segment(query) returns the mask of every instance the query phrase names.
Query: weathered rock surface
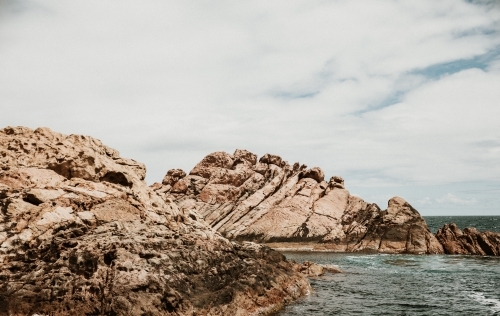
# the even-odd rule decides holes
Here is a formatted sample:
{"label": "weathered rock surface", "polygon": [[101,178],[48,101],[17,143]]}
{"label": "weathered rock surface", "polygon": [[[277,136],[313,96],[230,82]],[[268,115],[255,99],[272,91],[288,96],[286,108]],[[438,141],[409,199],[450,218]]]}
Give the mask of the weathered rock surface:
{"label": "weathered rock surface", "polygon": [[[158,188],[147,186],[143,180],[145,175],[144,165],[129,159],[120,158],[118,152],[105,146],[99,141],[90,137],[73,135],[67,136],[44,129],[33,130],[19,127],[0,129],[0,315],[171,315],[238,315],[267,314],[309,291],[309,284],[282,255],[268,248],[251,243],[237,244],[228,240],[206,225],[195,208],[179,208],[162,190],[179,194],[206,180],[201,176],[190,176],[187,180],[181,172],[170,172]],[[210,167],[206,172],[200,165],[199,174],[213,173],[224,183],[230,180],[237,183],[247,176],[221,168],[218,175]],[[213,198],[208,187],[204,192],[207,199]],[[244,164],[251,158],[240,155]],[[220,160],[219,164],[225,168],[228,161]]]}
{"label": "weathered rock surface", "polygon": [[317,167],[309,169],[304,165],[297,163],[290,165],[279,156],[267,154],[258,160],[256,155],[245,150],[236,150],[233,155],[223,152],[217,152],[210,154],[194,167],[188,175],[175,181],[171,180],[174,174],[183,174],[178,169],[169,171],[163,184],[156,184],[151,187],[165,199],[174,200],[182,211],[194,210],[204,218],[206,222],[226,237],[236,240],[246,240],[267,243],[312,243],[321,248],[336,251],[361,251],[395,253],[443,253],[442,247],[428,229],[424,220],[414,208],[398,196],[390,200],[387,210],[382,210],[375,204],[368,203],[356,196],[352,196],[345,188],[344,181],[340,176],[334,176],[326,183],[323,171]]}
{"label": "weathered rock surface", "polygon": [[318,264],[308,261],[306,261],[301,264],[298,264],[298,263],[294,265],[294,270],[301,273],[306,276],[309,277],[316,277],[321,276],[325,274],[325,272],[334,273],[343,273],[341,269],[337,266],[333,265],[328,265]]}
{"label": "weathered rock surface", "polygon": [[474,228],[465,228],[463,231],[458,228],[456,224],[452,223],[450,224],[446,224],[436,232],[436,237],[443,246],[445,253],[450,254],[480,255],[499,256],[500,254],[500,233],[487,231],[481,232]]}

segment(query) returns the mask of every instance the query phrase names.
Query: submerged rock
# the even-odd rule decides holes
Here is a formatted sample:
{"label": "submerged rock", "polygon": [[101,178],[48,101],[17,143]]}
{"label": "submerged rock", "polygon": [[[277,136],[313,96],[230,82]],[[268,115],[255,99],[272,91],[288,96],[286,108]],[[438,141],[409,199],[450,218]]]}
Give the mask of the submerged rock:
{"label": "submerged rock", "polygon": [[450,254],[480,255],[499,256],[500,254],[500,233],[487,231],[481,232],[474,228],[465,228],[463,231],[459,229],[455,223],[446,224],[437,231],[436,237],[443,246],[445,253]]}
{"label": "submerged rock", "polygon": [[[309,291],[308,283],[283,256],[267,247],[249,243],[240,244],[229,241],[207,225],[195,208],[179,207],[160,190],[166,186],[171,193],[182,194],[184,187],[191,189],[205,180],[197,175],[187,179],[181,170],[169,172],[160,188],[149,187],[144,183],[145,166],[133,160],[119,157],[119,153],[91,137],[74,135],[65,136],[47,129],[32,130],[20,127],[8,127],[0,131],[0,315],[230,315],[258,315],[272,312]],[[245,163],[253,158],[242,153],[241,158]],[[229,160],[222,157],[221,166],[227,167]],[[223,183],[227,175],[222,172],[218,175]],[[231,181],[240,181],[235,176]],[[177,185],[184,180],[186,185]]]}
{"label": "submerged rock", "polygon": [[310,169],[297,163],[292,166],[277,155],[266,154],[258,160],[256,155],[245,150],[236,150],[233,155],[223,152],[216,152],[208,155],[190,171],[188,175],[173,184],[165,185],[157,184],[153,185],[154,190],[165,199],[174,200],[182,210],[194,210],[211,226],[226,237],[235,240],[245,240],[266,243],[279,243],[280,247],[286,248],[286,243],[311,243],[323,249],[338,251],[358,251],[396,253],[443,253],[443,249],[429,230],[424,220],[412,206],[398,196],[390,200],[387,210],[382,210],[375,204],[368,203],[359,197],[351,195],[345,188],[344,180],[339,176],[332,177],[328,183],[324,180],[324,173],[318,166]]}

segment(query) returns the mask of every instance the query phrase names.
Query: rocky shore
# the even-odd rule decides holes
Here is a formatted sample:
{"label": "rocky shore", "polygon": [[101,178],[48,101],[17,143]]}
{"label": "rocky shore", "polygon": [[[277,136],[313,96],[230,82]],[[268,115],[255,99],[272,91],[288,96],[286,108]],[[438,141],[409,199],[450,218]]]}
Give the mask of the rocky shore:
{"label": "rocky shore", "polygon": [[170,169],[161,183],[154,184],[152,188],[160,195],[175,202],[182,210],[195,212],[216,230],[229,239],[258,242],[278,250],[297,251],[326,251],[384,253],[500,255],[500,234],[491,232],[479,232],[473,228],[467,228],[462,232],[454,224],[446,225],[435,235],[430,232],[424,219],[408,202],[398,196],[389,200],[387,209],[383,210],[377,205],[350,194],[341,176],[332,176],[327,183],[321,169],[317,167],[309,168],[299,163],[290,164],[279,156],[267,154],[258,159],[256,155],[245,150],[236,150],[232,155],[225,152],[215,152],[206,156],[187,174],[181,169]]}
{"label": "rocky shore", "polygon": [[267,247],[251,243],[232,243],[206,224],[197,213],[182,207],[145,185],[145,166],[133,160],[120,157],[117,151],[90,137],[74,135],[66,136],[44,128],[35,130],[19,127],[7,127],[0,132],[0,315],[264,315],[280,309],[283,305],[309,292],[310,286],[303,275],[279,253]]}
{"label": "rocky shore", "polygon": [[88,136],[60,134],[45,128],[8,127],[0,131],[0,315],[268,315],[312,290],[305,277],[321,276],[325,271],[336,273],[341,272],[336,266],[321,266],[311,262],[293,263],[271,248],[283,250],[385,253],[500,255],[500,234],[467,229],[461,230],[453,224],[445,225],[433,236],[421,215],[401,197],[390,198],[386,210],[350,194],[341,177],[335,176],[326,181],[321,168],[289,163],[278,156],[267,154],[260,158],[245,150],[237,150],[232,154],[217,152],[208,155],[187,174],[179,169],[169,170],[162,182],[148,186],[145,182],[146,169],[143,164],[120,156],[117,151]]}
{"label": "rocky shore", "polygon": [[487,231],[481,232],[474,228],[466,228],[462,231],[456,224],[452,223],[451,224],[447,224],[440,228],[436,234],[437,239],[442,244],[446,254],[454,254],[499,256],[500,254],[500,233]]}

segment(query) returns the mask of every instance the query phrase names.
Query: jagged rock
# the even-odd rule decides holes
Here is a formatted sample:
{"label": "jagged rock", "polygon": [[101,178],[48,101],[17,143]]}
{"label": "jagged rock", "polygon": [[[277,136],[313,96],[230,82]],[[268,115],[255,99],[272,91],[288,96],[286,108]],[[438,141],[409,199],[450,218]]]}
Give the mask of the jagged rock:
{"label": "jagged rock", "polygon": [[322,264],[321,266],[323,267],[324,271],[331,273],[343,273],[343,272],[338,266],[329,264]]}
{"label": "jagged rock", "polygon": [[[273,312],[284,304],[308,292],[310,288],[304,277],[293,271],[293,265],[280,254],[267,247],[249,243],[239,244],[231,242],[206,225],[194,208],[180,208],[160,191],[168,187],[167,192],[195,192],[206,184],[199,176],[182,177],[182,172],[171,172],[164,185],[147,186],[144,181],[145,170],[143,165],[132,160],[121,158],[116,151],[105,146],[99,141],[90,137],[73,135],[67,136],[45,129],[9,128],[0,131],[0,315],[230,315],[259,315]],[[224,168],[232,166],[232,161],[226,160],[219,162]],[[185,190],[173,190],[181,180],[185,185]],[[241,156],[251,165],[252,157],[241,152]],[[231,181],[218,174],[220,181]]]}
{"label": "jagged rock", "polygon": [[181,169],[172,169],[168,171],[164,178],[162,182],[162,184],[167,185],[173,186],[173,185],[186,176],[186,173]]}
{"label": "jagged rock", "polygon": [[258,161],[265,164],[273,164],[280,167],[284,164],[286,164],[286,162],[284,162],[280,156],[270,154],[266,154]]}
{"label": "jagged rock", "polygon": [[323,171],[317,167],[306,170],[307,166],[296,163],[292,166],[277,155],[266,154],[257,161],[256,155],[244,150],[236,150],[233,155],[223,152],[212,153],[202,159],[182,181],[186,186],[182,192],[171,189],[165,186],[158,186],[153,189],[165,198],[174,201],[184,210],[194,210],[204,218],[206,222],[226,237],[236,240],[246,240],[268,243],[289,243],[293,242],[314,243],[319,247],[337,251],[371,251],[393,253],[443,253],[442,247],[428,229],[426,223],[417,211],[401,198],[391,199],[387,210],[382,211],[377,205],[368,203],[345,190],[344,181],[340,176],[333,176],[328,184],[325,180]]}
{"label": "jagged rock", "polygon": [[344,179],[339,176],[335,176],[331,177],[329,184],[331,188],[338,188],[343,189],[345,188],[344,183]]}
{"label": "jagged rock", "polygon": [[310,178],[316,180],[316,182],[320,183],[323,182],[324,178],[324,173],[320,168],[316,167],[315,167],[308,170],[304,171],[301,177],[302,178]]}
{"label": "jagged rock", "polygon": [[[382,211],[374,204],[354,214],[348,211],[345,215],[344,222],[347,227],[346,232],[346,251],[369,251],[389,253],[413,253],[417,254],[432,253],[443,253],[443,248],[429,230],[424,220],[416,210],[408,203],[403,199],[399,197],[395,197],[389,200],[387,210]],[[361,234],[362,238],[358,238]]]}
{"label": "jagged rock", "polygon": [[[0,142],[3,148],[0,154],[0,164],[3,169],[29,167],[52,170],[67,179],[78,178],[94,181],[104,181],[121,185],[131,186],[136,182],[140,182],[145,178],[146,170],[144,165],[133,160],[119,157],[119,152],[102,144],[99,140],[87,136],[77,135],[64,135],[54,132],[47,128],[39,128],[34,131],[24,127],[6,127],[0,135]],[[25,137],[28,133],[31,137]]]}
{"label": "jagged rock", "polygon": [[481,232],[474,228],[465,228],[463,231],[459,229],[455,223],[446,224],[437,231],[436,237],[443,246],[445,253],[450,254],[480,255],[499,256],[500,254],[500,233],[487,231]]}
{"label": "jagged rock", "polygon": [[320,276],[324,274],[324,270],[322,266],[315,263],[309,261],[305,261],[302,265],[298,265],[296,269],[301,273],[309,277],[315,277]]}

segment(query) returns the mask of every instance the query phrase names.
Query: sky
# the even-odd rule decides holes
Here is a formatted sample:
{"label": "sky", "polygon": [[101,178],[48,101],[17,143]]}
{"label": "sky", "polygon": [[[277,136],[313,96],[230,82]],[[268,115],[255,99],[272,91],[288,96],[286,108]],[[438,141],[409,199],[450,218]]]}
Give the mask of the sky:
{"label": "sky", "polygon": [[391,196],[402,196],[423,215],[500,215],[500,1],[420,0],[401,1],[383,0],[226,1],[94,0],[0,0],[0,128],[19,125],[34,128],[45,126],[62,133],[90,135],[119,150],[122,156],[146,163],[148,183],[159,182],[170,168],[181,168],[188,172],[207,154],[217,151],[233,153],[236,148],[251,150],[260,157],[266,153],[277,154],[292,164],[297,161],[311,167],[320,166],[328,177],[342,175],[350,192],[385,209]]}

